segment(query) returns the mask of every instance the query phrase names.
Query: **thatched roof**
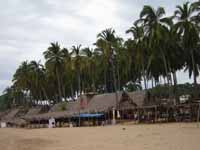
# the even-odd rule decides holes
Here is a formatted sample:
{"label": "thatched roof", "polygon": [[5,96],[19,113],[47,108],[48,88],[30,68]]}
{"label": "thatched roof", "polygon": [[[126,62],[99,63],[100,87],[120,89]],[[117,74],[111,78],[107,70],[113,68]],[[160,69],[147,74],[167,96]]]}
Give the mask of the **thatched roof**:
{"label": "thatched roof", "polygon": [[[82,111],[85,112],[101,112],[106,111],[113,108],[114,107],[116,107],[116,94],[114,93],[108,93],[106,94],[96,95],[92,97],[86,108]],[[121,97],[122,93],[120,91],[118,94],[118,101]]]}
{"label": "thatched roof", "polygon": [[22,114],[23,116],[25,111],[22,109],[16,108],[18,109],[13,109],[9,111],[11,112],[9,112],[5,115],[3,116],[1,120],[4,122],[5,122],[15,125],[25,125],[26,123],[26,121],[24,119],[20,118]]}
{"label": "thatched roof", "polygon": [[35,121],[42,120],[47,120],[52,117],[56,119],[60,118],[69,117],[69,115],[68,117],[69,113],[65,111],[61,111],[57,112],[50,112],[42,114],[34,115],[26,117],[25,119],[29,121],[32,121],[37,120]]}
{"label": "thatched roof", "polygon": [[38,108],[33,108],[29,109],[25,116],[35,115],[40,113],[42,109],[41,107],[36,107]]}
{"label": "thatched roof", "polygon": [[130,98],[133,102],[134,103],[138,106],[136,107],[141,107],[145,105],[146,101],[146,92],[144,91],[139,91],[135,92],[130,92],[126,94],[128,94]]}
{"label": "thatched roof", "polygon": [[49,110],[49,112],[41,114],[36,114],[30,115],[25,117],[25,119],[30,121],[39,120],[47,120],[52,117],[56,119],[60,118],[69,117],[73,115],[78,113],[80,109],[80,101],[78,100],[76,101],[62,102],[55,105]]}
{"label": "thatched roof", "polygon": [[15,118],[13,119],[8,121],[9,123],[19,126],[26,125],[27,124],[26,120],[25,120],[21,118]]}
{"label": "thatched roof", "polygon": [[[120,107],[120,109],[129,109],[137,107],[141,107],[145,104],[146,96],[146,92],[144,91],[137,91],[135,92],[118,92],[118,100],[116,101],[116,93],[110,93],[98,95],[94,95],[91,99],[87,106],[82,112],[100,112],[107,111],[113,108]],[[118,102],[118,106],[117,103],[115,102]]]}
{"label": "thatched roof", "polygon": [[17,114],[19,113],[20,109],[12,109],[9,113],[2,117],[2,120],[6,121],[11,120],[16,117]]}
{"label": "thatched roof", "polygon": [[[112,109],[117,107],[116,98],[116,94],[114,93],[107,93],[107,94],[83,96],[81,97],[77,100],[76,101],[64,102],[57,104],[51,108],[49,112],[41,114],[29,115],[26,119],[31,121],[36,120],[47,120],[52,117],[56,119],[61,118],[68,117],[72,117],[80,113],[84,113],[101,112],[105,112]],[[136,107],[140,107],[144,105],[146,95],[144,91],[140,91],[138,92],[134,92],[128,93],[126,94],[128,98],[128,99],[124,101],[124,97],[123,92],[118,92],[118,103],[122,106],[119,108],[124,109],[126,109]]]}
{"label": "thatched roof", "polygon": [[80,104],[79,106],[80,100],[79,99],[75,101],[61,102],[59,103],[54,105],[49,111],[49,112],[53,112],[66,111],[73,111],[74,112],[80,109]]}
{"label": "thatched roof", "polygon": [[37,108],[33,108],[29,109],[25,116],[22,117],[22,118],[27,120],[32,117],[41,113],[42,112],[42,108],[40,107],[35,107]]}
{"label": "thatched roof", "polygon": [[0,112],[0,121],[3,117],[4,116],[8,113],[6,112]]}

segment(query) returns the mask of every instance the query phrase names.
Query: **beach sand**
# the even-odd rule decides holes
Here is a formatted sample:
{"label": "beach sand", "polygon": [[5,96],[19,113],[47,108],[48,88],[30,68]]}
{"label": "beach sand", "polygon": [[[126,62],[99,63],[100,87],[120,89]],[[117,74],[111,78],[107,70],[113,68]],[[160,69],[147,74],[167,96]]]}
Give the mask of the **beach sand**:
{"label": "beach sand", "polygon": [[177,123],[173,123],[171,124],[166,124],[144,125],[122,125],[99,127],[89,127],[73,128],[35,129],[29,129],[1,128],[0,131],[0,150],[190,150],[200,150],[200,128],[197,128],[197,124],[193,123],[185,123],[181,124]]}

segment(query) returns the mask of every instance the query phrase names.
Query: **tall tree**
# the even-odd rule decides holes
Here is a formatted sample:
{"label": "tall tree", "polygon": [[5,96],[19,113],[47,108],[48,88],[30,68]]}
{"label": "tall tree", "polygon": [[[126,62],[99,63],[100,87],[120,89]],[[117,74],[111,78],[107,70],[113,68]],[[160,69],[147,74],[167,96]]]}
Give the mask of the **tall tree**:
{"label": "tall tree", "polygon": [[117,81],[115,71],[116,71],[115,68],[114,59],[116,50],[115,52],[115,45],[119,42],[117,41],[121,40],[120,38],[116,37],[115,32],[116,31],[111,28],[107,29],[106,29],[102,31],[102,32],[97,35],[97,46],[99,46],[101,48],[105,63],[105,75],[104,75],[105,77],[108,70],[108,66],[110,65],[112,69],[112,73],[111,73],[113,77],[114,83],[114,88],[116,92],[117,90]]}
{"label": "tall tree", "polygon": [[75,69],[77,74],[78,84],[78,91],[81,96],[82,91],[81,86],[81,69],[82,65],[81,60],[82,62],[81,49],[81,45],[76,45],[78,46],[72,46],[72,50],[71,55],[73,57],[73,61],[74,61],[73,65]]}
{"label": "tall tree", "polygon": [[197,2],[191,3],[187,2],[181,6],[177,6],[175,11],[174,15],[178,22],[176,24],[177,32],[181,35],[182,41],[181,41],[185,54],[184,53],[185,58],[186,68],[189,72],[189,74],[190,78],[193,73],[194,87],[194,96],[197,97],[197,77],[199,74],[199,58],[200,54],[198,46],[199,40],[199,24],[197,23],[199,19],[199,13],[200,7],[199,2]]}
{"label": "tall tree", "polygon": [[48,70],[49,68],[50,72],[51,72],[56,76],[57,82],[58,91],[59,95],[59,100],[57,101],[61,101],[62,99],[63,94],[62,96],[61,78],[62,72],[64,61],[64,54],[60,47],[60,46],[57,41],[56,43],[51,43],[51,46],[44,52],[44,56],[46,60],[46,66]]}

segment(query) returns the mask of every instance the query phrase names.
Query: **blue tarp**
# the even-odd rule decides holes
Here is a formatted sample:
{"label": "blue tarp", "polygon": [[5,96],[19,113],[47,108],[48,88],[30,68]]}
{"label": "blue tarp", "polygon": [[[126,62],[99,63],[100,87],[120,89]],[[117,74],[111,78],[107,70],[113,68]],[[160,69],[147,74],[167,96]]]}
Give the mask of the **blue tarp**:
{"label": "blue tarp", "polygon": [[99,113],[93,114],[82,113],[82,114],[76,116],[76,117],[85,118],[94,118],[97,117],[95,118],[100,117],[104,115],[103,113]]}

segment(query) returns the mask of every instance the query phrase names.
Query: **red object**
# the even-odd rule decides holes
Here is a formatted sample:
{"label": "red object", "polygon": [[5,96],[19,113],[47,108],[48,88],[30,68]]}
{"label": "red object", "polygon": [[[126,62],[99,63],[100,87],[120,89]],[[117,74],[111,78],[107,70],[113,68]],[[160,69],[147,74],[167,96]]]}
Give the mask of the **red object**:
{"label": "red object", "polygon": [[86,107],[87,103],[82,97],[80,101],[80,106],[82,109]]}

